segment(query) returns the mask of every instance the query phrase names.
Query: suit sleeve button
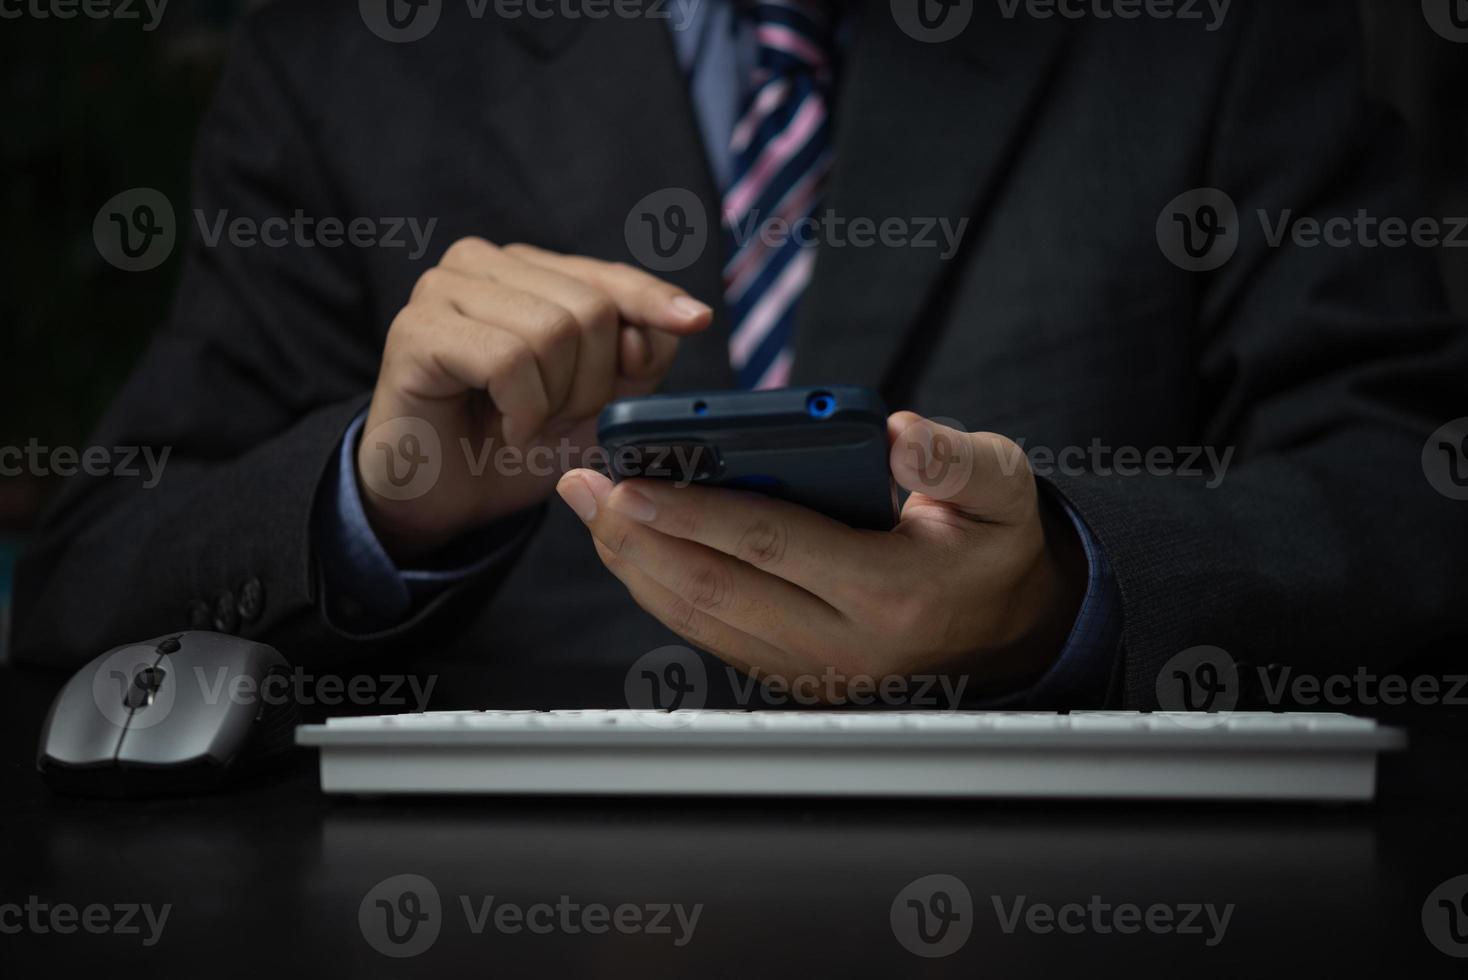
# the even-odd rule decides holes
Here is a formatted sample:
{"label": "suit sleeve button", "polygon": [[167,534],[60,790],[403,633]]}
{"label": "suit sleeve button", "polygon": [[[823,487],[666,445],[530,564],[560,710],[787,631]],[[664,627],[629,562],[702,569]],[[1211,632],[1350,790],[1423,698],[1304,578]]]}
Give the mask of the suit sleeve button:
{"label": "suit sleeve button", "polygon": [[200,599],[195,599],[190,601],[188,608],[188,624],[190,629],[199,630],[210,630],[213,626],[213,612],[209,604]]}
{"label": "suit sleeve button", "polygon": [[223,633],[233,633],[239,626],[239,617],[235,597],[229,590],[221,590],[216,596],[214,605],[213,626],[216,631]]}
{"label": "suit sleeve button", "polygon": [[258,578],[250,578],[240,587],[237,605],[237,610],[240,617],[245,623],[252,623],[259,619],[263,613],[265,604],[265,591],[263,585]]}

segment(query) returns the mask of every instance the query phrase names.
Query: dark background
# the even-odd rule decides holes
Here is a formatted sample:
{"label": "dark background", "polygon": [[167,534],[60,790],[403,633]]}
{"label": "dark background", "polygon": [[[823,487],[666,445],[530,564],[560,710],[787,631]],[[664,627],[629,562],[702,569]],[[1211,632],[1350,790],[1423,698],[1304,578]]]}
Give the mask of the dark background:
{"label": "dark background", "polygon": [[[143,30],[144,20],[38,19],[29,16],[0,21],[0,68],[6,88],[0,142],[4,179],[0,189],[0,227],[5,231],[0,276],[0,446],[23,446],[33,438],[48,446],[84,446],[87,433],[169,307],[183,249],[177,248],[163,267],[131,274],[104,263],[92,242],[92,221],[100,205],[122,190],[140,186],[155,187],[175,202],[186,201],[192,141],[228,50],[232,26],[257,0],[171,0],[154,31]],[[1428,27],[1417,0],[1359,0],[1372,61],[1368,88],[1408,119],[1429,190],[1428,214],[1468,216],[1468,46],[1447,42]],[[54,490],[53,480],[0,476],[0,657],[3,653],[10,568],[21,541]],[[1441,249],[1445,278],[1458,310],[1468,315],[1468,249]]]}

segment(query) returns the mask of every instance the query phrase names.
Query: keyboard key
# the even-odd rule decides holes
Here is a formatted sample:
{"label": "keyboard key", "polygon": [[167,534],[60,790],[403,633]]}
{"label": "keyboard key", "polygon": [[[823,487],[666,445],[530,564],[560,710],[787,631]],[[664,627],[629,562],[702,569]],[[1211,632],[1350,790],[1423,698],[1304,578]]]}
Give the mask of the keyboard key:
{"label": "keyboard key", "polygon": [[1094,713],[1074,712],[1069,715],[1071,729],[1078,732],[1101,731],[1120,731],[1125,732],[1146,730],[1146,724],[1143,718],[1135,714],[1100,712]]}
{"label": "keyboard key", "polygon": [[1063,715],[1036,713],[1015,713],[997,713],[992,726],[995,731],[1015,732],[1020,731],[1058,731],[1067,729],[1069,725],[1068,717]]}
{"label": "keyboard key", "polygon": [[836,729],[835,720],[829,712],[774,711],[755,714],[758,726],[767,730],[784,732],[828,730]]}

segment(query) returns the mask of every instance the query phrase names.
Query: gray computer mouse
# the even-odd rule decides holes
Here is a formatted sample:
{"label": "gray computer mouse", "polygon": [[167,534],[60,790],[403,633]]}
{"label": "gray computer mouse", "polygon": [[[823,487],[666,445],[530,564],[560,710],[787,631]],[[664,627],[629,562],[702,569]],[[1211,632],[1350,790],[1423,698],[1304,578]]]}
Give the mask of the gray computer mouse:
{"label": "gray computer mouse", "polygon": [[289,665],[274,648],[261,643],[213,632],[188,630],[118,647],[90,662],[63,687],[52,704],[41,733],[36,765],[54,788],[64,792],[108,796],[143,796],[207,790],[226,777],[279,754],[290,747],[298,707],[290,696]]}

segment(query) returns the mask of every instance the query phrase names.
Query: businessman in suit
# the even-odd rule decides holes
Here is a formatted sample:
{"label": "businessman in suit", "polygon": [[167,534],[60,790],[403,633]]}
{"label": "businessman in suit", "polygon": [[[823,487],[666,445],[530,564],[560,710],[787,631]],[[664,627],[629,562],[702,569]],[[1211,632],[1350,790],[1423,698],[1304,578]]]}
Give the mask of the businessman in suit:
{"label": "businessman in suit", "polygon": [[[1430,256],[1417,249],[1303,246],[1262,236],[1250,216],[1418,215],[1399,137],[1362,100],[1358,25],[1341,3],[1236,3],[1219,22],[1029,17],[1023,5],[956,5],[968,20],[949,38],[884,2],[710,2],[688,17],[524,15],[432,4],[437,26],[411,43],[387,43],[354,6],[305,1],[268,6],[248,19],[198,145],[194,209],[257,220],[292,214],[437,218],[433,249],[218,246],[194,238],[172,318],[102,424],[99,442],[172,446],[171,468],[155,490],[94,478],[70,485],[17,577],[16,650],[24,660],[75,665],[117,641],[193,625],[266,638],[303,663],[444,662],[483,682],[475,697],[524,704],[618,703],[629,663],[680,638],[753,676],[962,674],[985,703],[1152,707],[1160,666],[1196,644],[1323,673],[1380,667],[1462,636],[1461,584],[1468,579],[1468,515],[1422,477],[1427,435],[1464,411],[1465,332],[1446,314]],[[789,384],[871,384],[889,401],[893,478],[912,493],[893,533],[857,531],[787,504],[707,488],[611,483],[586,467],[541,476],[476,469],[458,447],[588,445],[596,411],[620,394]],[[1231,258],[1203,269],[1159,250],[1158,215],[1192,188],[1221,188],[1239,205]],[[708,246],[679,268],[637,268],[628,215],[672,188],[690,194],[711,224]],[[964,230],[949,250],[889,238],[791,243],[735,233],[745,218],[827,216]],[[1031,465],[1093,446],[1225,450],[1230,469],[1212,479],[1115,467]],[[390,489],[420,421],[443,446],[433,487],[407,499]],[[1200,208],[1185,233],[1223,236]]]}

